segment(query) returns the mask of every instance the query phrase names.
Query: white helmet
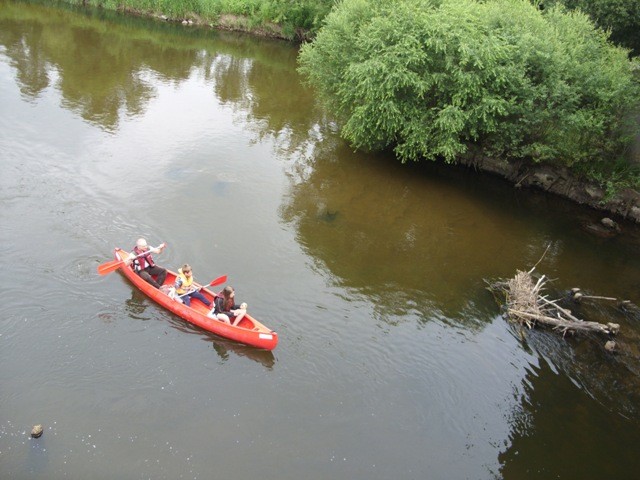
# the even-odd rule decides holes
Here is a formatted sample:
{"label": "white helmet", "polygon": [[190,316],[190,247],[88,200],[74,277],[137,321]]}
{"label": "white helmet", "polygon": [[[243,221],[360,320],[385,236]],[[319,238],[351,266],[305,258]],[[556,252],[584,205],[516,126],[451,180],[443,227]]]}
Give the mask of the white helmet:
{"label": "white helmet", "polygon": [[142,248],[147,247],[147,243],[145,239],[143,238],[141,238],[137,240],[136,245],[138,248]]}

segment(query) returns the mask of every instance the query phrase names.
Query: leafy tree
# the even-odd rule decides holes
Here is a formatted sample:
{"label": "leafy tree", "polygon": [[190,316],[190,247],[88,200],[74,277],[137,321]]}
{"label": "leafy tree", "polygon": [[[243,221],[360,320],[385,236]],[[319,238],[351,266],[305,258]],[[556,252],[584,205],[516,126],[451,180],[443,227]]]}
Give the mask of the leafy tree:
{"label": "leafy tree", "polygon": [[342,135],[357,148],[374,149],[394,148],[401,161],[442,158],[450,162],[467,152],[471,144],[479,145],[488,154],[581,166],[587,170],[618,158],[628,143],[630,130],[623,127],[623,120],[630,118],[629,110],[638,105],[639,89],[625,50],[609,45],[605,33],[595,29],[586,15],[550,7],[543,13],[525,0],[344,0],[329,16],[314,42],[302,46],[299,70],[343,120]]}
{"label": "leafy tree", "polygon": [[635,55],[640,55],[640,0],[543,0],[545,1],[536,0],[544,9],[561,3],[568,8],[574,10],[578,9],[590,16],[597,26],[605,30],[611,31],[611,40],[617,44],[632,49]]}

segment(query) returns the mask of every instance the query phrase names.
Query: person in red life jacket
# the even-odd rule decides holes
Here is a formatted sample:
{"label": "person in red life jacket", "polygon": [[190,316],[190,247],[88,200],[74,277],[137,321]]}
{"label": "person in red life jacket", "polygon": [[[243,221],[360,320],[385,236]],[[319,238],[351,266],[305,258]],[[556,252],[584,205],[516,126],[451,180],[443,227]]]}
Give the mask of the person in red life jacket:
{"label": "person in red life jacket", "polygon": [[199,300],[208,307],[211,307],[211,303],[199,290],[200,287],[197,288],[193,286],[193,274],[191,266],[188,264],[184,264],[178,271],[174,285],[176,295],[185,305],[190,306],[191,298],[195,298]]}
{"label": "person in red life jacket", "polygon": [[235,305],[235,293],[233,287],[227,285],[223,290],[214,300],[214,308],[209,312],[208,316],[211,318],[216,318],[228,324],[235,326],[242,320],[246,314],[247,304],[243,302],[241,305]]}
{"label": "person in red life jacket", "polygon": [[133,264],[133,268],[138,274],[142,278],[147,282],[157,288],[163,285],[167,275],[167,270],[160,266],[156,265],[151,254],[155,253],[159,254],[163,251],[166,245],[162,242],[157,248],[148,246],[144,237],[137,240],[136,245],[130,255],[128,264]]}

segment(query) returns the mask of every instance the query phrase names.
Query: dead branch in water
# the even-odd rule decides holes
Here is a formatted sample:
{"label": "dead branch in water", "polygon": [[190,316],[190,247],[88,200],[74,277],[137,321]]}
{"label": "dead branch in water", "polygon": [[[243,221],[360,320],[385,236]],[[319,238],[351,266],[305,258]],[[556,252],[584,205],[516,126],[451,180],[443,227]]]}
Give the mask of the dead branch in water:
{"label": "dead branch in water", "polygon": [[631,302],[627,300],[620,300],[614,297],[599,296],[591,295],[586,295],[581,292],[579,288],[572,288],[571,291],[571,296],[572,300],[578,303],[584,300],[600,300],[618,302],[620,307],[628,306]]}
{"label": "dead branch in water", "polygon": [[506,300],[506,314],[510,321],[526,326],[530,329],[539,324],[545,325],[559,331],[564,335],[570,332],[593,332],[611,335],[618,333],[620,326],[614,323],[603,324],[598,322],[585,321],[578,318],[569,310],[560,306],[557,301],[550,300],[542,293],[548,281],[547,277],[543,275],[534,283],[533,273],[535,265],[529,272],[518,271],[514,277],[506,281],[499,281],[488,285],[492,292],[502,292]]}

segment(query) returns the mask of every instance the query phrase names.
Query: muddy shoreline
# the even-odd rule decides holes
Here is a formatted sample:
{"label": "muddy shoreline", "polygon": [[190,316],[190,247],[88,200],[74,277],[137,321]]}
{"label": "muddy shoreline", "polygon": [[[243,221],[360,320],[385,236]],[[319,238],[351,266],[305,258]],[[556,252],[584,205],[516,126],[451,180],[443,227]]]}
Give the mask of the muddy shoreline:
{"label": "muddy shoreline", "polygon": [[580,178],[568,169],[522,161],[513,163],[500,159],[489,158],[477,155],[466,159],[461,159],[459,163],[476,170],[499,176],[509,181],[517,188],[532,188],[551,193],[570,200],[578,204],[587,206],[615,219],[627,220],[640,225],[640,193],[631,189],[623,190],[612,196],[608,196],[606,191],[595,182]]}

